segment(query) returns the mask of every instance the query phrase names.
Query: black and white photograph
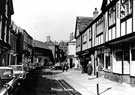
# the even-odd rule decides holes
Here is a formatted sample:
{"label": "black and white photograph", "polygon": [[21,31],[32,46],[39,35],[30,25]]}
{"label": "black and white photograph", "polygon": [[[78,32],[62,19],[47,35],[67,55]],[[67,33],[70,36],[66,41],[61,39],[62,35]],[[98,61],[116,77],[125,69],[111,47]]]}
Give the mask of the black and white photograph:
{"label": "black and white photograph", "polygon": [[134,95],[135,93],[135,0],[0,0],[0,95]]}

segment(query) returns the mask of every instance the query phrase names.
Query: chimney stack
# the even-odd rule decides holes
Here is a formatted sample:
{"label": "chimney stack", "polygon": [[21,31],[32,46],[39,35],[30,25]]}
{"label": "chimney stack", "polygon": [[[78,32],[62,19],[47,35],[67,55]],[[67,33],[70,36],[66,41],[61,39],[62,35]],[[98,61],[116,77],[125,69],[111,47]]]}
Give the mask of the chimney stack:
{"label": "chimney stack", "polygon": [[47,36],[47,42],[50,41],[50,36]]}
{"label": "chimney stack", "polygon": [[93,13],[93,19],[94,19],[98,16],[99,12],[96,7],[95,10]]}
{"label": "chimney stack", "polygon": [[74,32],[70,33],[70,40],[71,42],[74,38],[73,33]]}

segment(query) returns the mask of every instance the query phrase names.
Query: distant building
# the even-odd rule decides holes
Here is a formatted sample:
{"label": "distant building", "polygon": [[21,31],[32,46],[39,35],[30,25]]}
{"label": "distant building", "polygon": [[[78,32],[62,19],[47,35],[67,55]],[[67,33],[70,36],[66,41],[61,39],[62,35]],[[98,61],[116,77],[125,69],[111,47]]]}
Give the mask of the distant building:
{"label": "distant building", "polygon": [[60,61],[62,62],[67,59],[67,42],[63,41],[60,41],[59,43],[60,55]]}
{"label": "distant building", "polygon": [[18,61],[17,59],[18,63],[22,62],[27,63],[32,62],[32,52],[33,48],[32,45],[33,39],[27,32],[27,31],[19,27],[18,30],[19,28],[18,33],[18,44],[17,42],[18,48],[17,46],[18,54]]}
{"label": "distant building", "polygon": [[51,61],[52,63],[53,59],[53,55],[51,50],[46,43],[36,40],[33,40],[33,63],[39,63],[41,65],[50,65],[49,62]]}
{"label": "distant building", "polygon": [[[77,69],[80,69],[80,64],[77,56],[76,55],[76,39],[71,40],[71,38],[69,42],[67,42],[67,58],[69,66],[71,69],[73,67]],[[72,36],[73,38],[73,33]]]}
{"label": "distant building", "polygon": [[[81,35],[85,29],[86,28],[87,28],[89,24],[93,21],[93,17],[86,17],[78,16],[76,19],[75,32],[76,46],[76,54],[78,57],[80,61],[80,63],[82,67],[82,71],[86,72],[87,72],[86,69],[87,71],[87,67],[88,61],[91,59],[89,58],[90,59],[86,58],[88,59],[84,60],[87,56],[89,56],[87,57],[91,56],[86,53],[84,52],[88,52],[83,50],[87,47],[86,42],[87,41],[89,36],[91,36],[89,33],[89,35],[86,33],[82,35]],[[92,43],[88,45],[90,45],[93,43],[91,42]],[[83,51],[83,56],[82,54]],[[89,30],[88,32],[90,32]],[[89,41],[91,41],[90,39]]]}
{"label": "distant building", "polygon": [[55,59],[57,59],[57,52],[58,54],[57,47],[58,49],[57,44],[57,42],[55,42],[51,41],[51,37],[49,36],[47,36],[47,41],[46,39],[45,44],[49,45],[47,46],[52,50],[53,56],[53,60],[54,58],[53,63],[55,63]]}

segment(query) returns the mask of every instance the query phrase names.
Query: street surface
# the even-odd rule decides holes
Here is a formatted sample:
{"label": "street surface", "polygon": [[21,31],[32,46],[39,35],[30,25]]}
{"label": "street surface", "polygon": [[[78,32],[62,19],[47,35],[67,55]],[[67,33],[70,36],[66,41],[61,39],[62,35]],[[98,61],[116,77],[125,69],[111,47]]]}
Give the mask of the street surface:
{"label": "street surface", "polygon": [[58,80],[56,76],[56,74],[62,73],[62,71],[58,71],[57,73],[57,71],[53,72],[54,71],[47,68],[41,68],[43,69],[39,69],[29,73],[27,76],[27,78],[23,81],[22,81],[20,86],[14,95],[81,95],[81,94],[75,91],[74,88],[73,88],[67,83],[63,80]]}

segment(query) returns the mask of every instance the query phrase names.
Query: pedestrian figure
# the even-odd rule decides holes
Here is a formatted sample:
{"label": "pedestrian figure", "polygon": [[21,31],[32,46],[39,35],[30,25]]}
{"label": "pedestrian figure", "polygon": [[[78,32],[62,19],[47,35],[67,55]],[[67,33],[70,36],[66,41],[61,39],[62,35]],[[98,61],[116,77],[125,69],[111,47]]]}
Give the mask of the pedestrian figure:
{"label": "pedestrian figure", "polygon": [[64,61],[62,65],[62,70],[64,73],[64,70],[68,71],[68,65],[66,61]]}
{"label": "pedestrian figure", "polygon": [[68,70],[68,64],[66,60],[64,65],[66,65],[64,67],[67,72]]}
{"label": "pedestrian figure", "polygon": [[62,70],[64,73],[64,61],[62,64]]}
{"label": "pedestrian figure", "polygon": [[87,71],[88,75],[91,75],[92,73],[93,69],[91,61],[90,60],[87,66]]}

